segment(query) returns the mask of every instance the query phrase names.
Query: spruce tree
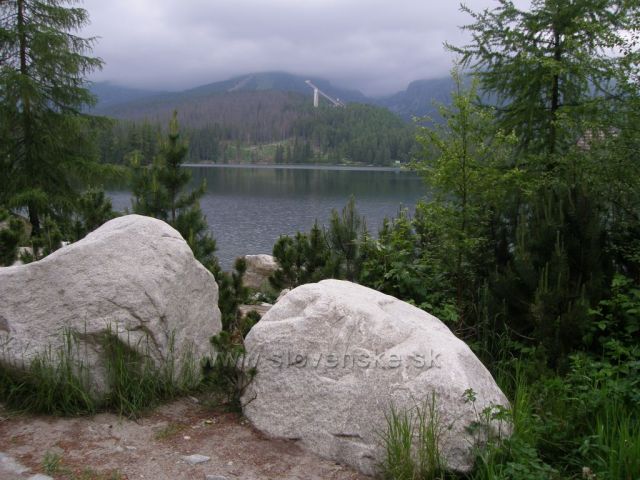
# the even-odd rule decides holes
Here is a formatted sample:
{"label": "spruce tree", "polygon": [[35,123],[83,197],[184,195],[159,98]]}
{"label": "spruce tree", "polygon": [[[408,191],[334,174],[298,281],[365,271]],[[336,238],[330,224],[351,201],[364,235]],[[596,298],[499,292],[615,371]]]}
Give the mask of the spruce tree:
{"label": "spruce tree", "polygon": [[86,75],[103,65],[100,59],[89,56],[94,38],[83,39],[74,33],[88,23],[88,14],[84,9],[64,5],[76,3],[65,0],[7,0],[0,3],[0,134],[0,203],[13,209],[27,208],[34,235],[39,235],[43,218],[63,215],[71,209],[78,195],[78,189],[88,174],[97,172],[90,137],[87,133],[86,117],[82,113],[83,108],[94,103],[94,98],[87,89]]}

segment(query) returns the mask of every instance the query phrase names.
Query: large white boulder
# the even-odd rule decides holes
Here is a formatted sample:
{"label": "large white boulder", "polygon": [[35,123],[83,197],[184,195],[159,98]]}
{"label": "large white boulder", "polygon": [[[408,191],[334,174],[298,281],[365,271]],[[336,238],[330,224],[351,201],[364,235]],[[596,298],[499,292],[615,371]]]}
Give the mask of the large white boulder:
{"label": "large white boulder", "polygon": [[49,351],[55,356],[66,338],[73,337],[73,350],[90,372],[93,392],[100,394],[108,390],[103,351],[105,334],[111,333],[159,366],[172,362],[177,374],[186,361],[193,361],[197,367],[200,358],[211,354],[210,337],[222,330],[218,303],[218,288],[214,278],[194,257],[190,248],[178,232],[166,223],[156,219],[137,215],[127,215],[108,222],[76,243],[69,245],[34,263],[0,269],[0,363],[23,369],[34,357]]}
{"label": "large white boulder", "polygon": [[487,423],[484,433],[467,431],[481,420],[483,408],[495,405],[508,406],[508,401],[487,370],[465,343],[455,337],[440,320],[411,305],[368,288],[345,281],[326,280],[319,283],[301,286],[288,293],[255,325],[246,338],[247,365],[257,366],[257,374],[242,396],[244,413],[258,429],[270,436],[299,440],[302,445],[326,457],[351,466],[366,474],[374,474],[384,458],[381,436],[386,427],[385,417],[393,406],[400,411],[415,411],[417,406],[424,408],[434,397],[437,406],[440,434],[439,447],[448,469],[467,472],[473,465],[473,448],[491,430],[509,431],[509,425],[495,421]]}
{"label": "large white boulder", "polygon": [[246,271],[243,279],[244,285],[255,290],[258,290],[268,285],[268,279],[279,267],[277,261],[273,256],[264,254],[259,254],[257,255],[246,255],[244,258],[246,262]]}

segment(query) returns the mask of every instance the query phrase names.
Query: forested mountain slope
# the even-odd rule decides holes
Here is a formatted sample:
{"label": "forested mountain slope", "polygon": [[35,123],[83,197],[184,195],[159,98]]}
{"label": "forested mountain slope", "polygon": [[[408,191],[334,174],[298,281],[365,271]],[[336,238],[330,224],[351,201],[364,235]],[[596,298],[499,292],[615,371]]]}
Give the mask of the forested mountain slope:
{"label": "forested mountain slope", "polygon": [[167,125],[174,110],[178,111],[180,124],[190,142],[191,161],[283,163],[347,163],[385,165],[408,161],[415,146],[413,139],[414,127],[409,120],[412,116],[435,115],[433,101],[448,102],[451,86],[450,79],[413,82],[406,91],[380,99],[369,98],[357,91],[338,88],[324,79],[310,78],[324,92],[347,103],[345,108],[335,108],[322,96],[318,109],[312,107],[313,90],[305,83],[306,77],[279,72],[269,72],[241,76],[179,92],[146,95],[141,92],[123,89],[120,102],[112,87],[106,100],[96,93],[101,98],[94,112],[120,121],[101,133],[101,152],[104,161],[123,163],[128,152],[139,149],[149,162],[157,150],[156,142],[162,128]]}

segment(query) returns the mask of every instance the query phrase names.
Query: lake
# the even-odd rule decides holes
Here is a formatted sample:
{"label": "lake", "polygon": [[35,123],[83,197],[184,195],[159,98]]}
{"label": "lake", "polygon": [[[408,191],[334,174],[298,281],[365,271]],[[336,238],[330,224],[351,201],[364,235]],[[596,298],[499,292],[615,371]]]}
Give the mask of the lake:
{"label": "lake", "polygon": [[[306,166],[238,166],[208,165],[204,166],[188,166],[193,175],[193,184],[197,185],[204,179],[207,184],[207,193],[201,200],[201,206],[218,246],[218,256],[224,269],[229,269],[236,257],[248,254],[271,253],[273,245],[280,235],[310,230],[316,218],[320,224],[327,224],[332,209],[341,210],[348,201],[350,196],[354,195],[359,213],[365,216],[370,232],[376,233],[384,218],[396,215],[400,207],[407,207],[412,211],[416,203],[426,192],[423,182],[415,172],[386,168],[328,167]],[[110,195],[115,209],[123,211],[131,205],[129,192],[111,191]]]}

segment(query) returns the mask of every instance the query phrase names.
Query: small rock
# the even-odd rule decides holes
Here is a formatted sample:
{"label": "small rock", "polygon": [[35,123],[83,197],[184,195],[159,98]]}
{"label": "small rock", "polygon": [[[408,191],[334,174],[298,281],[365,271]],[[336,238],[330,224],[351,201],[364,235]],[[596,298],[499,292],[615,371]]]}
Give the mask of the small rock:
{"label": "small rock", "polygon": [[65,454],[65,450],[62,448],[56,445],[47,450],[49,451],[48,452],[53,455],[62,456]]}
{"label": "small rock", "polygon": [[115,449],[115,451],[120,453],[125,451],[124,450],[121,446],[116,446]]}
{"label": "small rock", "polygon": [[17,474],[21,474],[29,471],[29,468],[22,465],[17,461],[13,458],[2,452],[0,452],[0,473],[7,471],[11,473]]}
{"label": "small rock", "polygon": [[286,295],[292,290],[288,288],[286,288],[282,290],[277,298],[276,303],[278,302]]}
{"label": "small rock", "polygon": [[196,397],[190,396],[189,399],[194,403],[198,404],[200,401]]}
{"label": "small rock", "polygon": [[206,475],[205,476],[205,480],[228,480],[227,477],[219,475],[214,475],[208,474]]}
{"label": "small rock", "polygon": [[43,474],[37,474],[32,476],[31,476],[27,479],[30,480],[55,480],[51,477]]}
{"label": "small rock", "polygon": [[183,460],[191,465],[195,465],[206,462],[210,460],[210,457],[202,455],[196,454],[192,455],[182,457]]}
{"label": "small rock", "polygon": [[244,318],[250,311],[255,311],[261,316],[265,315],[269,311],[272,306],[271,304],[263,303],[259,305],[252,304],[240,305],[237,307],[241,317]]}
{"label": "small rock", "polygon": [[192,438],[189,436],[183,436],[183,439],[185,440],[189,440]]}
{"label": "small rock", "polygon": [[230,460],[227,464],[228,466],[232,466],[233,464],[232,460],[231,462]]}
{"label": "small rock", "polygon": [[278,268],[278,264],[274,257],[270,255],[261,254],[259,255],[247,255],[244,257],[246,262],[246,270],[243,278],[243,282],[245,286],[254,290],[258,290],[268,285],[268,279]]}
{"label": "small rock", "polygon": [[128,450],[133,451],[133,450],[137,450],[137,447],[133,446],[126,446],[125,448]]}

